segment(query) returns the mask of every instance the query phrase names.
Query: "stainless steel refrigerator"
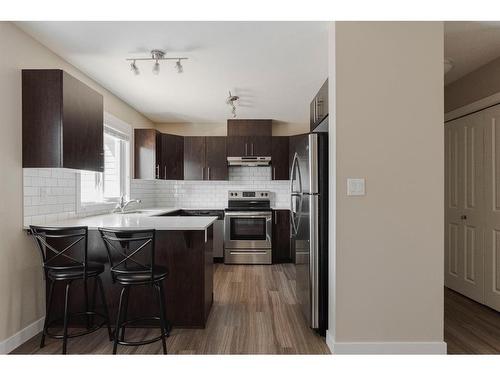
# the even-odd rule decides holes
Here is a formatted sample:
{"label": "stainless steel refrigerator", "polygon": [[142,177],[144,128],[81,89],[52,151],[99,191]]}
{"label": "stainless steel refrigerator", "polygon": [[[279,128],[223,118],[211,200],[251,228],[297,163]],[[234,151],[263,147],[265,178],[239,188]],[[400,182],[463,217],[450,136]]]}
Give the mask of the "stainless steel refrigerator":
{"label": "stainless steel refrigerator", "polygon": [[312,328],[324,335],[327,328],[328,302],[328,133],[314,133],[295,138],[291,147],[292,159],[290,180],[291,200],[291,222],[292,246],[295,251],[296,277],[296,293],[303,313]]}

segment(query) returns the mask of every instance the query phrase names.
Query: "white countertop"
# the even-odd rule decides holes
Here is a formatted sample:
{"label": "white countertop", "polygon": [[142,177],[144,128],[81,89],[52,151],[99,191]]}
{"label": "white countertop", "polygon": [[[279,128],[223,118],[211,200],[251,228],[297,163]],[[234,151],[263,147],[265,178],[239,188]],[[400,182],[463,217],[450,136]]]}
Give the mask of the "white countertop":
{"label": "white countertop", "polygon": [[112,228],[141,229],[152,229],[170,231],[180,230],[191,231],[206,230],[218,218],[214,216],[199,217],[187,216],[156,216],[178,210],[178,208],[161,208],[159,209],[141,209],[136,213],[119,214],[119,213],[91,216],[46,223],[44,226],[56,227],[73,226],[87,226],[89,230],[101,227]]}

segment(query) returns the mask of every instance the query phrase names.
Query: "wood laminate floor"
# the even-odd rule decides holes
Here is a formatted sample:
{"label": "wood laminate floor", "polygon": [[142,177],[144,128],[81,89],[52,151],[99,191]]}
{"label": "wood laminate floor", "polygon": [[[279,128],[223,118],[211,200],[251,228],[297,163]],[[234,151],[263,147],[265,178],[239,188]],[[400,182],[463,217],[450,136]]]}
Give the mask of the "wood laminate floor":
{"label": "wood laminate floor", "polygon": [[[300,311],[295,294],[295,267],[291,264],[280,264],[268,266],[260,265],[230,265],[216,264],[214,275],[214,303],[205,329],[173,329],[167,343],[169,354],[328,354],[329,350],[323,338],[314,333],[307,325]],[[94,333],[69,340],[68,345],[68,354],[108,354],[112,352],[112,343],[108,340],[106,330],[102,329]],[[62,344],[61,340],[47,338],[46,346],[39,350],[40,334],[11,352],[15,354],[45,354],[60,353]],[[138,347],[119,347],[119,353],[136,354],[150,354],[161,353],[161,342]],[[147,329],[128,329],[126,340],[140,340],[157,335],[159,330]]]}
{"label": "wood laminate floor", "polygon": [[445,287],[444,310],[444,337],[448,350],[448,354],[500,354],[500,313],[486,306],[476,302],[462,295]]}

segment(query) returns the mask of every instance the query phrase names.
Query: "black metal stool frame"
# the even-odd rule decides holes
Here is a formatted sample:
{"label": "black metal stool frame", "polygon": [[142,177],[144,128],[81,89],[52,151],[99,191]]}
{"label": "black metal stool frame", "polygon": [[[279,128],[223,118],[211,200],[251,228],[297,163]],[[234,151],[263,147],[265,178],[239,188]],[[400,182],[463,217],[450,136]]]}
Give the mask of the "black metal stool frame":
{"label": "black metal stool frame", "polygon": [[[114,334],[113,354],[117,354],[117,345],[132,346],[146,345],[161,340],[164,354],[167,354],[166,338],[170,333],[170,326],[166,318],[164,291],[162,282],[166,277],[166,273],[159,276],[155,273],[156,269],[155,262],[155,229],[131,230],[120,230],[109,228],[99,228],[103,240],[107,250],[113,284],[117,282],[122,286]],[[131,286],[150,285],[156,290],[159,306],[159,316],[143,317],[127,320],[128,301]],[[127,325],[145,320],[158,320],[160,323],[161,335],[148,340],[136,341],[125,341],[125,329]],[[133,257],[138,254],[149,248],[149,265],[142,263]],[[129,253],[131,242],[139,242],[137,248]],[[132,262],[136,268],[131,270],[128,266]],[[136,280],[132,279],[138,275],[142,277]],[[126,276],[133,276],[128,282]],[[111,254],[114,250],[115,256]],[[119,259],[115,259],[117,254]]]}
{"label": "black metal stool frame", "polygon": [[[84,226],[72,227],[47,227],[30,225],[30,230],[41,253],[45,277],[48,282],[48,300],[46,304],[46,312],[40,345],[40,349],[44,347],[46,336],[63,340],[62,354],[67,354],[67,339],[81,336],[95,332],[106,324],[110,340],[112,340],[112,333],[105,295],[100,273],[94,272],[89,275],[88,262],[88,227]],[[54,284],[58,282],[66,282],[63,323],[63,335],[52,334],[49,330],[54,323],[61,320],[60,317],[51,320],[50,314],[53,300]],[[69,305],[70,289],[72,282],[78,280],[83,280],[85,299],[85,312],[69,313]],[[86,315],[86,330],[68,335],[69,317]],[[60,250],[49,244],[50,239],[75,239],[71,243]],[[69,250],[81,242],[84,241],[82,258],[78,259],[74,256],[68,255]],[[104,315],[95,311],[95,301],[98,287],[100,291],[101,300],[104,310]],[[87,282],[90,278],[95,278],[91,309],[89,309],[88,287]],[[94,325],[92,320],[96,315],[104,319],[101,323]],[[71,264],[56,264],[60,258],[63,258]],[[65,272],[75,271],[72,276],[64,275]]]}

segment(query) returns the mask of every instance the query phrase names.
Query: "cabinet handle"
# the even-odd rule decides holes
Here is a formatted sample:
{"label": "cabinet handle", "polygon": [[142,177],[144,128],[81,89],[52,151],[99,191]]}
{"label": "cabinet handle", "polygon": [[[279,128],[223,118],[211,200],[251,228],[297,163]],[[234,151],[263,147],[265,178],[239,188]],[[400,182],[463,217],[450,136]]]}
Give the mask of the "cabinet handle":
{"label": "cabinet handle", "polygon": [[157,165],[156,168],[156,178],[159,179],[160,177],[159,172],[160,174],[159,169],[159,165]]}
{"label": "cabinet handle", "polygon": [[275,180],[276,179],[275,174],[275,167],[273,167],[273,180]]}
{"label": "cabinet handle", "polygon": [[204,171],[205,167],[202,167],[202,180],[204,180]]}
{"label": "cabinet handle", "polygon": [[245,145],[245,156],[248,156],[248,150],[247,152],[248,146],[247,148],[248,144],[246,142]]}
{"label": "cabinet handle", "polygon": [[210,167],[207,167],[207,179],[210,180]]}
{"label": "cabinet handle", "polygon": [[277,211],[275,210],[274,212],[275,216],[274,214],[275,218],[275,224],[277,224]]}
{"label": "cabinet handle", "polygon": [[254,156],[254,145],[252,142],[251,147],[251,156]]}
{"label": "cabinet handle", "polygon": [[167,179],[167,170],[166,166],[164,167],[165,179]]}

